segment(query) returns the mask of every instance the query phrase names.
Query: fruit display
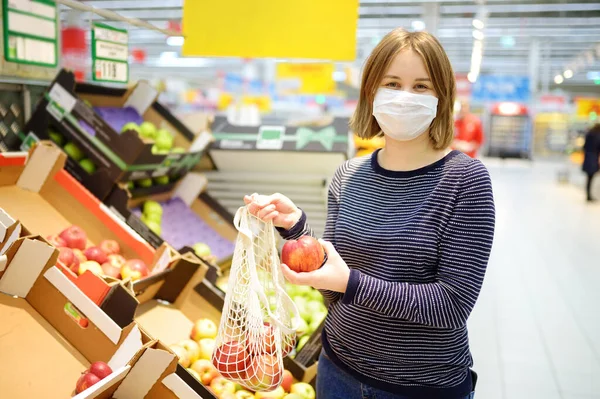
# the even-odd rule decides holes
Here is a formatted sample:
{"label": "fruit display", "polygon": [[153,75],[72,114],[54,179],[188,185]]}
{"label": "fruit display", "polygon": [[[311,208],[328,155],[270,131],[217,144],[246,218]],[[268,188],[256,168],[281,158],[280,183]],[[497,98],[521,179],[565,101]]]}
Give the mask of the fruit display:
{"label": "fruit display", "polygon": [[78,394],[84,391],[102,380],[112,374],[112,371],[109,365],[104,362],[98,361],[93,363],[92,363],[88,369],[82,373],[76,383],[75,393]]}
{"label": "fruit display", "polygon": [[319,269],[323,264],[325,256],[324,250],[320,243],[313,237],[309,236],[304,236],[297,240],[290,240],[285,243],[282,249],[282,253],[281,257],[282,263],[286,264],[290,269],[299,272],[310,272]]}
{"label": "fruit display", "polygon": [[142,222],[148,226],[148,228],[156,234],[160,236],[162,232],[162,217],[163,213],[162,206],[156,201],[149,200],[144,202],[142,209],[143,209],[141,218]]}
{"label": "fruit display", "polygon": [[[124,124],[120,130],[122,133],[126,131],[135,131],[139,136],[141,138],[147,141],[153,142],[152,152],[155,154],[167,154],[171,152],[181,153],[181,149],[177,147],[177,151],[173,148],[174,140],[174,136],[168,129],[157,129],[153,123],[149,121],[145,121],[138,125],[136,122],[129,122]],[[105,113],[104,116],[109,122],[115,128],[118,123],[115,117]],[[96,108],[96,110],[106,110],[106,108]],[[113,111],[113,116],[115,113],[113,109]]]}
{"label": "fruit display", "polygon": [[86,232],[78,226],[73,225],[60,232],[58,235],[51,235],[46,238],[48,242],[59,249],[59,262],[80,276],[88,270],[99,276],[104,276],[123,280],[128,279],[132,281],[138,280],[149,275],[149,270],[146,264],[142,260],[136,259],[132,259],[126,260],[120,253],[120,248],[119,243],[113,240],[102,240],[98,246],[88,246],[88,241]]}

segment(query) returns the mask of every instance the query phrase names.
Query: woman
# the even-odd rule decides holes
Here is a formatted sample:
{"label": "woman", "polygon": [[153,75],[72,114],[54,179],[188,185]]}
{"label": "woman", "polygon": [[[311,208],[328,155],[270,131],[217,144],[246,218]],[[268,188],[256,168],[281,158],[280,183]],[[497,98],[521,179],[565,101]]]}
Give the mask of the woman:
{"label": "woman", "polygon": [[596,200],[591,196],[592,182],[594,176],[600,168],[599,160],[600,154],[600,124],[595,124],[586,135],[583,149],[584,151],[584,159],[582,167],[583,171],[587,174],[587,181],[586,185],[587,201],[591,202]]}
{"label": "woman", "polygon": [[[494,203],[489,175],[482,163],[459,152],[447,149],[453,138],[454,73],[444,50],[434,37],[424,32],[408,33],[400,28],[388,34],[374,50],[365,64],[358,106],[351,122],[352,131],[364,139],[384,134],[386,146],[369,156],[349,160],[336,171],[329,188],[327,221],[323,244],[329,259],[321,269],[310,273],[295,273],[282,264],[283,273],[291,283],[309,285],[322,290],[330,304],[323,334],[323,348],[317,372],[317,398],[322,399],[384,398],[437,399],[473,398],[474,378],[470,370],[472,359],[469,349],[466,322],[478,296],[483,281],[494,232]],[[304,213],[288,198],[280,194],[268,196],[254,194],[244,198],[251,212],[264,220],[272,220],[284,238],[294,239],[311,232]]]}

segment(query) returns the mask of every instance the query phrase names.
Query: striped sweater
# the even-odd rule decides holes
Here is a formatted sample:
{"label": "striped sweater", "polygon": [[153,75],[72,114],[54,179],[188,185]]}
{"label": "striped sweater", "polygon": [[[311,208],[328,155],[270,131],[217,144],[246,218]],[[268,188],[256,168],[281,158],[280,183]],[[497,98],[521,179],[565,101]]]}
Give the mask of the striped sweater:
{"label": "striped sweater", "polygon": [[[331,241],[351,270],[346,293],[324,292],[330,304],[323,335],[324,349],[333,362],[363,383],[413,398],[432,399],[436,398],[451,399],[467,396],[472,387],[469,369],[472,365],[466,323],[482,285],[494,234],[495,214],[492,190],[489,174],[483,164],[457,151],[453,151],[438,162],[414,171],[398,172],[382,169],[377,160],[377,152],[370,156],[349,160],[338,169],[329,187],[327,220],[324,239]],[[294,239],[312,232],[304,216],[290,231],[279,230],[284,239]]]}

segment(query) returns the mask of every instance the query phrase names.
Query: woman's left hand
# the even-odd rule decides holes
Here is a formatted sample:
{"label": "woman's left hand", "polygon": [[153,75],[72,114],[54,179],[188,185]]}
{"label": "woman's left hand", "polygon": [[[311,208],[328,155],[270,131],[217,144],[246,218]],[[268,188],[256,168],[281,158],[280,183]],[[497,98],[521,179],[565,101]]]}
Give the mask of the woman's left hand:
{"label": "woman's left hand", "polygon": [[318,240],[324,248],[327,254],[327,263],[317,270],[310,272],[297,273],[284,264],[281,265],[284,276],[290,283],[298,285],[307,285],[319,289],[345,293],[350,275],[350,270],[347,265],[330,242],[322,240]]}

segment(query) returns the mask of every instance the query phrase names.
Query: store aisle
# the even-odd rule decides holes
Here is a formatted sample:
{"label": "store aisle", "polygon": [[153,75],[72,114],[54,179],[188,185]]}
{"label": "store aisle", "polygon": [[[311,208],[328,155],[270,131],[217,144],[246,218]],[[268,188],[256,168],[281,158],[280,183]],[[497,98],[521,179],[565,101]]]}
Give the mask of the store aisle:
{"label": "store aisle", "polygon": [[497,226],[495,242],[484,287],[469,324],[475,367],[481,376],[476,398],[482,399],[583,399],[600,398],[600,226],[600,204],[585,204],[583,190],[571,185],[559,185],[556,181],[557,164],[489,160],[487,164],[492,175],[497,208]]}

